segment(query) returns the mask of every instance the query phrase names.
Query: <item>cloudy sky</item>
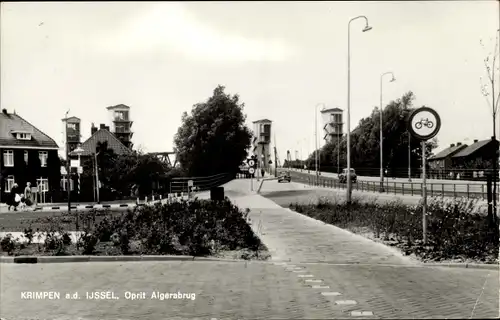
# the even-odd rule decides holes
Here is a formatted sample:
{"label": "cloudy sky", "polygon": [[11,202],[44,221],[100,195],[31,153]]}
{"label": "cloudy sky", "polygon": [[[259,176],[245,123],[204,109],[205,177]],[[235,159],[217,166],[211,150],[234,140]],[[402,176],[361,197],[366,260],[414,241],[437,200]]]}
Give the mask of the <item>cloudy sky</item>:
{"label": "cloudy sky", "polygon": [[492,134],[491,109],[481,92],[480,77],[487,77],[483,60],[494,48],[500,18],[498,1],[390,2],[186,2],[1,3],[1,107],[16,112],[64,145],[62,118],[67,110],[82,120],[83,138],[89,138],[91,122],[107,123],[107,105],[129,104],[134,122],[134,143],[147,151],[172,151],[173,137],[180,123],[182,111],[190,111],[193,104],[206,100],[218,84],[225,84],[227,92],[240,94],[249,122],[264,118],[272,120],[279,154],[283,162],[287,151],[313,151],[315,107],[318,103],[345,109],[347,102],[347,28],[349,19],[366,14],[373,29],[363,34],[364,21],[358,20],[351,24],[351,124],[352,128],[380,102],[380,74],[393,70],[397,80],[392,83],[384,82],[384,99],[386,103],[410,90],[415,93],[417,106],[426,105],[439,111],[443,125],[438,137],[441,148],[458,141],[469,143],[475,139],[488,139]]}

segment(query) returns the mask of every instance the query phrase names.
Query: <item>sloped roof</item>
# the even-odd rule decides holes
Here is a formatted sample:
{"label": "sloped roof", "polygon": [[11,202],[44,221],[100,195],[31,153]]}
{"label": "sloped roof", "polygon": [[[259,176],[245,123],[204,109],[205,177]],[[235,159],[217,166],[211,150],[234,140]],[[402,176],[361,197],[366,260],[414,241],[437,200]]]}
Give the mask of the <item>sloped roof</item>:
{"label": "sloped roof", "polygon": [[117,104],[119,105],[111,106],[107,107],[108,111],[109,110],[117,108],[121,108],[130,109],[130,107],[126,105],[122,104]]}
{"label": "sloped roof", "polygon": [[452,156],[464,149],[468,147],[468,146],[464,144],[462,145],[456,145],[452,147],[449,147],[443,150],[429,159],[430,160],[438,160],[446,158],[450,156]]}
{"label": "sloped roof", "polygon": [[[2,112],[0,115],[0,146],[38,147],[42,148],[59,149],[57,143],[51,138],[19,115],[10,113],[6,114]],[[32,139],[30,140],[18,140],[12,133],[18,131],[31,133]]]}
{"label": "sloped roof", "polygon": [[479,141],[469,146],[453,156],[453,158],[464,157],[468,156],[479,150],[481,148],[487,145],[493,141],[490,139],[485,140]]}
{"label": "sloped roof", "polygon": [[343,110],[339,108],[335,108],[337,107],[333,108],[332,108],[321,110],[321,113],[334,112],[343,112]]}
{"label": "sloped roof", "polygon": [[268,123],[273,121],[267,119],[263,119],[261,120],[253,121],[253,123],[263,123],[265,122]]}
{"label": "sloped roof", "polygon": [[64,118],[63,117],[62,121],[69,121],[80,122],[81,120],[80,118],[73,116],[72,117]]}
{"label": "sloped roof", "polygon": [[[79,155],[83,156],[87,156],[91,155],[95,153],[98,142],[107,142],[108,146],[108,149],[112,149],[116,154],[120,155],[124,154],[131,153],[131,150],[126,147],[116,136],[109,131],[105,129],[100,129],[97,131],[80,146],[84,151]],[[75,156],[77,155],[74,151],[70,153],[71,156]]]}

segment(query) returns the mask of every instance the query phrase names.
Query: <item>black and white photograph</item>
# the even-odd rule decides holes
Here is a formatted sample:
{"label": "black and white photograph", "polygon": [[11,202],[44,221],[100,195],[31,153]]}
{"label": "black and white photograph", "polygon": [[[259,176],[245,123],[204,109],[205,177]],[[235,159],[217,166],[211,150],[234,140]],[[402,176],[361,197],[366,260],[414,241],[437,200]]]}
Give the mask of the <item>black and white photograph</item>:
{"label": "black and white photograph", "polygon": [[493,0],[456,1],[59,1],[0,2],[0,320],[47,319],[53,320],[274,319],[500,319],[499,217],[500,173],[500,2]]}

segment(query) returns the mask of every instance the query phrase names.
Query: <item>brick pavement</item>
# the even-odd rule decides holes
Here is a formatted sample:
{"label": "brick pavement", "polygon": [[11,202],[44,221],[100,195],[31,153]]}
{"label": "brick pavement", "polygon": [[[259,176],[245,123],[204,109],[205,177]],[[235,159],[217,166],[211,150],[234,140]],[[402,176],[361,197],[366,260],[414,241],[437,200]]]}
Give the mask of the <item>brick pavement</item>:
{"label": "brick pavement", "polygon": [[[220,262],[173,262],[111,263],[101,262],[95,263],[40,265],[25,265],[3,264],[0,276],[1,284],[0,317],[7,319],[47,318],[52,319],[196,319],[277,319],[304,319],[309,318],[324,319],[339,318],[343,316],[342,312],[325,297],[310,291],[293,273],[286,272],[282,267],[268,263]],[[124,295],[125,291],[146,292],[149,299],[151,292],[156,290],[164,292],[196,293],[196,300],[125,300]],[[61,292],[61,299],[66,292],[70,293],[79,292],[82,300],[21,300],[21,291],[54,291]],[[97,290],[112,291],[121,299],[96,301],[83,299],[85,293]]]}

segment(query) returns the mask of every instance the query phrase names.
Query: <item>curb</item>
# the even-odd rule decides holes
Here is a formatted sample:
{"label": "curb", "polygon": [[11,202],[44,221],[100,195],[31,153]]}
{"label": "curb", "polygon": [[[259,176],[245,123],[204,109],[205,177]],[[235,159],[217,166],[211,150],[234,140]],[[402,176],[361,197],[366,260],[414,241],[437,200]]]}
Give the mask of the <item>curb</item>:
{"label": "curb", "polygon": [[51,263],[68,263],[91,262],[121,262],[154,261],[185,261],[218,262],[254,262],[254,260],[232,259],[205,257],[162,255],[149,255],[145,256],[22,256],[10,257],[0,256],[0,263],[30,264]]}
{"label": "curb", "polygon": [[496,270],[500,270],[500,266],[498,263],[494,264],[488,264],[466,263],[426,263],[422,262],[420,266],[429,267],[436,267],[457,268],[464,268],[475,269]]}

